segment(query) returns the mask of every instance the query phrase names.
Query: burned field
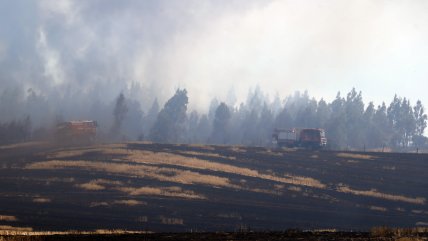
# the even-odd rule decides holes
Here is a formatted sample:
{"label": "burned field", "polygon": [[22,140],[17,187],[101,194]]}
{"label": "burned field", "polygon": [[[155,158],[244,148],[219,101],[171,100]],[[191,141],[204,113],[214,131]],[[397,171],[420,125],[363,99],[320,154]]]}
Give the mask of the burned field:
{"label": "burned field", "polygon": [[60,148],[41,143],[0,147],[0,229],[27,231],[36,230],[83,230],[116,229],[162,232],[221,231],[253,230],[257,231],[284,230],[292,228],[311,229],[368,230],[374,226],[411,227],[428,225],[428,177],[428,154],[380,153],[367,153],[299,150],[291,149],[276,150],[254,147],[156,144],[148,143],[127,143],[75,148]]}

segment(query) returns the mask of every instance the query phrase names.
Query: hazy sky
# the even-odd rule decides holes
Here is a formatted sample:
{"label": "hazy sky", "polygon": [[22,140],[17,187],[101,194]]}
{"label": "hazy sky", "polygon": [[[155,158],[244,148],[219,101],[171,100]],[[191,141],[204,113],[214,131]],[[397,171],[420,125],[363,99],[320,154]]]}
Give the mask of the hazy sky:
{"label": "hazy sky", "polygon": [[395,94],[410,98],[414,104],[418,98],[428,107],[428,1],[360,0],[351,1],[335,0],[322,1],[286,0],[120,0],[0,0],[0,91],[22,85],[48,97],[81,96],[110,101],[123,91],[147,105],[158,95],[162,101],[173,94],[176,88],[188,88],[191,107],[206,109],[211,98],[216,96],[221,100],[225,100],[230,89],[236,91],[239,100],[243,100],[249,89],[258,85],[272,97],[278,92],[282,98],[298,90],[308,90],[310,95],[318,98],[333,99],[338,90],[345,94],[353,87],[362,91],[366,102],[373,100],[377,104],[384,99],[388,104]]}

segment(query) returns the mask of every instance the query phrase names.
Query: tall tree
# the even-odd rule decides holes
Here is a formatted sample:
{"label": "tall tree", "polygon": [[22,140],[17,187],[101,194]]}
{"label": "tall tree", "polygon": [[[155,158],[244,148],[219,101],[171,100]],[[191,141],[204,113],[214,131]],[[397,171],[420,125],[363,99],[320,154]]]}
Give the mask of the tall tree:
{"label": "tall tree", "polygon": [[419,136],[422,136],[424,133],[424,131],[427,126],[427,115],[425,112],[424,106],[422,104],[420,100],[419,99],[413,109],[414,116],[416,124],[415,134]]}
{"label": "tall tree", "polygon": [[410,144],[412,140],[415,133],[416,127],[416,122],[412,107],[411,108],[410,100],[404,98],[402,103],[401,112],[401,117],[402,127],[404,130],[403,141],[402,145],[404,146],[402,147],[408,147]]}
{"label": "tall tree", "polygon": [[424,106],[422,104],[420,100],[419,99],[413,109],[414,116],[415,120],[415,127],[416,125],[415,131],[415,135],[413,138],[413,142],[415,146],[419,147],[423,146],[428,143],[427,142],[427,138],[423,136],[425,128],[427,127],[427,114],[425,114]]}
{"label": "tall tree", "polygon": [[145,135],[149,133],[153,126],[156,120],[160,110],[159,104],[157,98],[153,101],[153,102],[149,110],[145,116],[144,119],[143,128]]}
{"label": "tall tree", "polygon": [[329,145],[335,148],[342,148],[347,146],[347,131],[346,122],[345,101],[343,97],[342,99],[340,92],[338,92],[334,101],[329,104],[331,111],[331,115],[326,126],[326,134],[329,141]]}
{"label": "tall tree", "polygon": [[259,131],[259,136],[260,134],[259,141],[259,145],[265,146],[266,145],[270,145],[272,140],[272,132],[274,128],[273,123],[274,125],[274,114],[272,110],[269,107],[267,103],[264,103],[261,114],[258,124],[257,128]]}
{"label": "tall tree", "polygon": [[347,140],[347,145],[358,148],[362,148],[364,144],[364,133],[362,130],[364,126],[363,122],[364,104],[362,98],[362,93],[356,91],[354,87],[347,95],[345,103],[346,124]]}
{"label": "tall tree", "polygon": [[387,108],[385,103],[383,101],[382,105],[378,106],[373,117],[373,124],[372,122],[373,128],[371,133],[369,136],[372,140],[373,147],[383,147],[391,141],[391,138],[393,134],[391,131],[392,128],[388,119],[387,112]]}
{"label": "tall tree", "polygon": [[213,123],[213,131],[211,135],[211,142],[219,144],[224,144],[228,143],[229,139],[229,134],[228,130],[229,126],[229,121],[231,117],[231,113],[228,106],[223,102],[222,102],[218,107],[215,112],[215,115]]}
{"label": "tall tree", "polygon": [[116,100],[115,109],[114,107],[113,114],[114,120],[113,125],[111,129],[111,133],[113,136],[113,138],[117,138],[117,136],[120,132],[120,129],[123,121],[125,117],[128,112],[128,108],[126,102],[125,97],[123,93],[120,93]]}
{"label": "tall tree", "polygon": [[397,148],[404,148],[408,147],[412,140],[416,127],[416,122],[412,107],[409,100],[405,98],[403,100],[395,95],[393,100],[387,110],[388,116],[392,130],[393,134],[391,140],[393,146]]}
{"label": "tall tree", "polygon": [[399,147],[401,143],[401,139],[403,134],[402,132],[401,123],[401,110],[402,100],[396,95],[395,95],[387,110],[387,115],[389,122],[390,127],[391,125],[391,137],[390,141],[392,146],[395,147]]}
{"label": "tall tree", "polygon": [[185,131],[185,124],[187,116],[186,114],[187,110],[188,98],[186,89],[182,90],[178,89],[173,97],[168,100],[158,115],[155,123],[151,130],[150,135],[151,139],[158,142],[169,143],[176,143],[183,140]]}

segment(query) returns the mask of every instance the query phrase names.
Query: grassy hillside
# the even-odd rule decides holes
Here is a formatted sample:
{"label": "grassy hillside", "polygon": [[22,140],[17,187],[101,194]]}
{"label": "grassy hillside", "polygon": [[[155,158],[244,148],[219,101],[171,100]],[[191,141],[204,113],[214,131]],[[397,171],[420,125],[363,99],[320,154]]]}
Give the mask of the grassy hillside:
{"label": "grassy hillside", "polygon": [[251,147],[153,144],[149,143],[127,143],[75,148],[58,148],[41,143],[30,143],[22,145],[0,147],[0,229],[41,230],[81,230],[116,229],[162,231],[230,231],[244,229],[261,230],[282,230],[290,228],[310,229],[331,228],[350,230],[367,230],[373,226],[411,227],[428,225],[428,154],[334,152],[330,151],[279,150]]}

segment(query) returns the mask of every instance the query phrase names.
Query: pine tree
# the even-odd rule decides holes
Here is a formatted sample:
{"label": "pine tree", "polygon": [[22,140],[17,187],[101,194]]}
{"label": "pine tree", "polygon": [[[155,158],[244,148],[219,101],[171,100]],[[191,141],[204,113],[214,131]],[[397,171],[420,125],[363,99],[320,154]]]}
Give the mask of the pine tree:
{"label": "pine tree", "polygon": [[168,100],[161,111],[160,111],[154,124],[151,130],[150,135],[151,139],[158,142],[167,143],[176,143],[184,140],[185,129],[186,116],[188,100],[186,88],[182,90],[178,89],[173,97]]}

